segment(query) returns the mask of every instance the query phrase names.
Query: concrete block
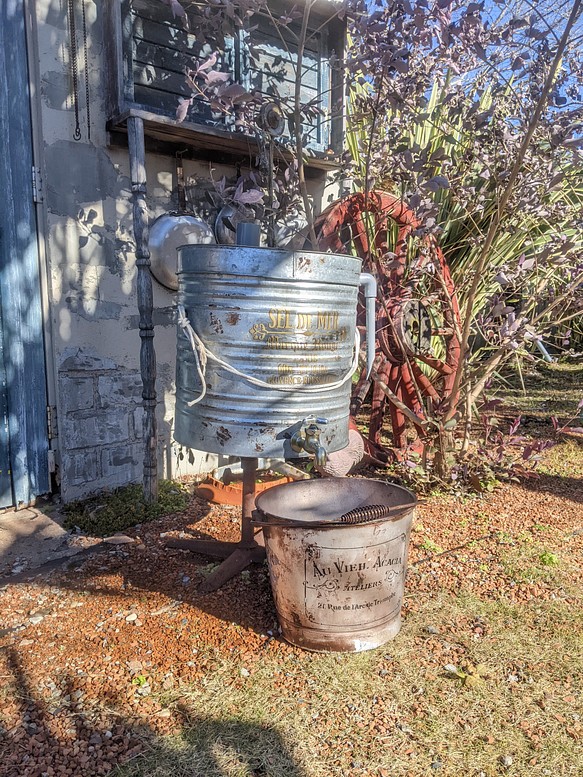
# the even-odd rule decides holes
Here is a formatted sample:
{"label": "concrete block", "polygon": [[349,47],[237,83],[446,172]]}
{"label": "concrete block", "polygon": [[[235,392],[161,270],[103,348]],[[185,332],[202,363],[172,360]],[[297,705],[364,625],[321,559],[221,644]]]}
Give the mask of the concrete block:
{"label": "concrete block", "polygon": [[61,457],[62,479],[70,486],[87,486],[86,491],[89,492],[96,487],[92,484],[100,477],[99,464],[99,455],[96,449],[74,453],[64,452]]}
{"label": "concrete block", "polygon": [[144,410],[143,406],[138,406],[133,410],[131,415],[132,419],[131,424],[131,435],[133,439],[139,440],[143,439],[143,432]]}
{"label": "concrete block", "polygon": [[[84,348],[67,346],[62,352],[61,356],[60,371],[90,371],[116,369],[117,367],[116,363],[109,358],[100,356],[93,347]],[[97,332],[93,336],[98,337]]]}
{"label": "concrete block", "polygon": [[62,444],[64,450],[114,444],[129,439],[129,413],[122,407],[115,408],[111,407],[106,410],[84,411],[66,417],[61,427],[62,431]]}
{"label": "concrete block", "polygon": [[98,380],[98,386],[99,402],[102,408],[108,408],[114,405],[123,405],[141,403],[142,399],[142,383],[141,376],[136,373],[119,374],[112,375],[100,376]]}
{"label": "concrete block", "polygon": [[71,377],[61,376],[59,384],[60,388],[60,408],[62,413],[67,413],[80,410],[85,410],[93,407],[94,401],[94,382],[92,377]]}
{"label": "concrete block", "polygon": [[143,475],[143,465],[144,451],[142,443],[132,443],[101,450],[102,475],[107,487],[117,487],[140,481]]}

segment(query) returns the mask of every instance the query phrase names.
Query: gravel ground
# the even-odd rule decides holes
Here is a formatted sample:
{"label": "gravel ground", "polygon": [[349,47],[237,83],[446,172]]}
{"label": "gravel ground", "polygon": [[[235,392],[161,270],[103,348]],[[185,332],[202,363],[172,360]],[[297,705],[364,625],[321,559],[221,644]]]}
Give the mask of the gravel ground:
{"label": "gravel ground", "polygon": [[[164,704],[164,698],[211,677],[223,660],[240,659],[250,673],[264,659],[284,665],[290,659],[308,663],[310,656],[280,640],[265,566],[254,567],[216,593],[201,598],[197,587],[214,565],[183,551],[164,549],[166,536],[211,536],[222,540],[237,539],[239,509],[211,505],[193,496],[187,511],[129,531],[132,543],[106,547],[73,570],[53,572],[32,582],[6,585],[0,591],[0,695],[2,706],[0,717],[1,777],[40,777],[58,775],[104,775],[144,751],[153,735],[174,733],[185,723],[173,706]],[[539,479],[501,487],[487,497],[464,500],[438,496],[421,505],[413,533],[404,609],[405,623],[428,597],[441,592],[465,592],[484,600],[505,600],[515,603],[560,599],[579,608],[575,592],[583,585],[583,485],[580,479],[542,475]],[[520,574],[544,547],[549,566],[561,559],[562,586],[549,577]],[[384,716],[380,706],[362,726],[362,736],[373,735]],[[488,627],[478,621],[452,626],[479,635]],[[455,651],[434,660],[456,664]],[[282,672],[282,688],[294,683]]]}

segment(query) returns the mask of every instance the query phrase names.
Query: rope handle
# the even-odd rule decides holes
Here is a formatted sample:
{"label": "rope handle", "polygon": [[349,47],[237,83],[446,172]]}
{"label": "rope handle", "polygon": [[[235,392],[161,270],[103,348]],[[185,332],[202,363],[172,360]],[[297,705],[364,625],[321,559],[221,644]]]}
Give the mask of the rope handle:
{"label": "rope handle", "polygon": [[[282,391],[296,391],[298,387],[268,383],[242,372],[211,352],[194,330],[186,314],[185,308],[181,305],[177,306],[178,315],[177,322],[189,340],[195,360],[197,372],[202,385],[201,394],[195,399],[186,404],[190,407],[202,401],[206,394],[206,370],[209,359],[217,364],[230,373],[258,387]],[[355,332],[354,355],[350,368],[344,377],[331,383],[318,386],[310,386],[302,387],[302,391],[308,393],[314,393],[338,389],[351,379],[359,364],[360,336],[357,328]]]}

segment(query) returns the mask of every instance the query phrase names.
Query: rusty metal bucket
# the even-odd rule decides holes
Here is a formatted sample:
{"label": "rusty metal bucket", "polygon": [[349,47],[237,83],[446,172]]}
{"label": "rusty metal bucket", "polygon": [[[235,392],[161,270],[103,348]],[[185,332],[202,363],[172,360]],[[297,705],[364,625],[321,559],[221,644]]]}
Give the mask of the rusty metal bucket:
{"label": "rusty metal bucket", "polygon": [[355,652],[376,648],[397,635],[401,625],[401,611],[410,531],[417,501],[413,493],[402,487],[376,480],[349,478],[328,478],[284,484],[260,494],[256,501],[255,522],[263,528],[272,589],[282,633],[288,642],[308,650]]}

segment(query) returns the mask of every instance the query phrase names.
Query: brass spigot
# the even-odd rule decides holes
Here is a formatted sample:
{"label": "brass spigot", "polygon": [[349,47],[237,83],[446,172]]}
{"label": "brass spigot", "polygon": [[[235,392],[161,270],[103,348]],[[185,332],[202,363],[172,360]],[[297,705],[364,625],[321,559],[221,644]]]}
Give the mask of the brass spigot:
{"label": "brass spigot", "polygon": [[328,459],[326,448],[321,444],[320,438],[321,432],[321,426],[327,424],[327,419],[310,416],[303,420],[300,430],[294,433],[291,438],[291,446],[294,451],[299,452],[304,451],[314,456],[315,463],[319,467],[323,467]]}

